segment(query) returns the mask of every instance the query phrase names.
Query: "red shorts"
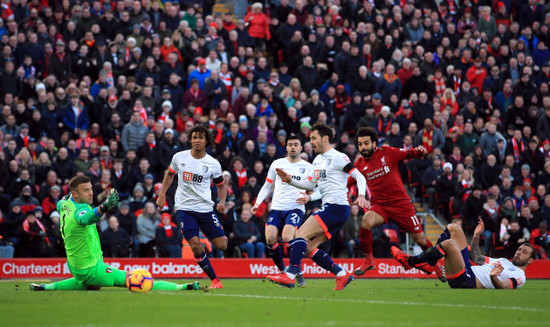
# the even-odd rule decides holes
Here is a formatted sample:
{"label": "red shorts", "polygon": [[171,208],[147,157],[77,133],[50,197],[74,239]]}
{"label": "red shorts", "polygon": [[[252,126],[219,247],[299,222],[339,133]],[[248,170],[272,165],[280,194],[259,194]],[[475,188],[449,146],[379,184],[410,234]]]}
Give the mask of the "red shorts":
{"label": "red shorts", "polygon": [[403,230],[410,233],[422,233],[423,229],[420,220],[417,216],[414,206],[411,202],[403,202],[403,204],[398,206],[383,206],[379,204],[372,204],[370,210],[382,216],[386,224],[390,219],[393,221]]}

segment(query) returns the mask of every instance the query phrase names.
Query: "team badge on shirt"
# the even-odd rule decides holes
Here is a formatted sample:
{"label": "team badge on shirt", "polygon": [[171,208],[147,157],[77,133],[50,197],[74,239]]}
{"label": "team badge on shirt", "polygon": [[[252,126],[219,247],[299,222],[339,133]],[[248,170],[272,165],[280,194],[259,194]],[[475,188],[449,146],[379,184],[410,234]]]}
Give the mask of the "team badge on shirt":
{"label": "team badge on shirt", "polygon": [[209,166],[204,166],[204,164],[202,168],[204,173],[207,173],[209,168],[207,167]]}
{"label": "team badge on shirt", "polygon": [[304,174],[305,172],[305,168],[299,168],[299,170],[300,174]]}
{"label": "team badge on shirt", "polygon": [[327,159],[326,161],[326,165],[327,167],[330,166],[331,162],[331,159]]}

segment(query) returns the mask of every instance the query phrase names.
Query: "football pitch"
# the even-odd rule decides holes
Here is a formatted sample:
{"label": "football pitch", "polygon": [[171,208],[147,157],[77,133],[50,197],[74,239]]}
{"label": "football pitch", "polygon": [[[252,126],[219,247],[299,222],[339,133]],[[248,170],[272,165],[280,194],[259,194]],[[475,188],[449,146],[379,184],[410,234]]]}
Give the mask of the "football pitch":
{"label": "football pitch", "polygon": [[[135,294],[119,288],[105,288],[99,291],[30,292],[28,287],[29,281],[0,280],[0,326],[173,326],[223,327],[256,326],[417,326],[547,326],[550,313],[550,280],[528,280],[525,286],[518,290],[453,290],[437,280],[401,280],[357,279],[341,292],[333,292],[334,279],[309,279],[307,288],[287,289],[261,279],[223,279],[224,289],[211,291],[153,292],[145,294]],[[207,284],[209,280],[199,280]]]}

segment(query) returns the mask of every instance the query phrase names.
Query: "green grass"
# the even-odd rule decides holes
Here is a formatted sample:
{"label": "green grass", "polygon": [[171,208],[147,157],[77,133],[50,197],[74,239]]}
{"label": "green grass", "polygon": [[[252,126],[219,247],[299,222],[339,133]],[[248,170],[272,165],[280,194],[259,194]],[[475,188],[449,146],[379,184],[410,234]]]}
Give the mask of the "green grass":
{"label": "green grass", "polygon": [[217,326],[221,327],[262,326],[424,326],[430,327],[449,326],[548,326],[548,317],[550,313],[550,281],[540,280],[528,280],[525,286],[519,290],[452,290],[445,284],[432,280],[385,280],[357,279],[342,292],[333,292],[334,279],[309,279],[307,288],[297,289],[286,289],[259,279],[234,280],[224,279],[224,289],[207,292],[198,291],[174,292],[153,292],[146,294],[133,294],[124,289],[105,288],[100,291],[31,292],[28,288],[29,281],[0,281],[0,326],[61,326],[76,325],[99,326],[182,326],[187,325],[197,327]]}

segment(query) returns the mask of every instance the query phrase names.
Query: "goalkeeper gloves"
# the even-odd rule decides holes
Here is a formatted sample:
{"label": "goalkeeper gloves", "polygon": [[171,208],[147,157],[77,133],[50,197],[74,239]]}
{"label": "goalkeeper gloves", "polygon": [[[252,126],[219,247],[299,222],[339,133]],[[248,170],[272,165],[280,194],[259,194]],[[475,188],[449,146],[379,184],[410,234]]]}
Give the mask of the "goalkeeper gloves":
{"label": "goalkeeper gloves", "polygon": [[72,193],[69,191],[70,192],[61,199],[62,200],[66,201],[67,200],[71,197]]}
{"label": "goalkeeper gloves", "polygon": [[110,194],[106,201],[100,206],[100,208],[102,212],[106,212],[110,209],[114,207],[118,206],[119,202],[119,196],[118,192],[114,189],[112,189]]}

